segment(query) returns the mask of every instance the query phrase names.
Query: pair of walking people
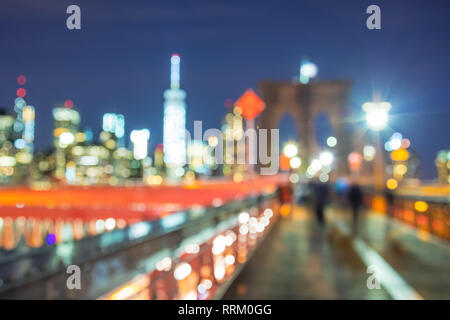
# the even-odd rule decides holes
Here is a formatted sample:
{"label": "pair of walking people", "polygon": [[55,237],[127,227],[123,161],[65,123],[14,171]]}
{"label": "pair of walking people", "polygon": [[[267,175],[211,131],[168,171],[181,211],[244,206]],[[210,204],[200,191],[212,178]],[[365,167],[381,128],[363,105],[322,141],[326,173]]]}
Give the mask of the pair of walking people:
{"label": "pair of walking people", "polygon": [[[313,181],[310,185],[314,209],[317,220],[320,225],[325,225],[325,208],[329,201],[329,188],[328,184],[319,182],[320,181]],[[353,229],[356,230],[358,219],[360,209],[363,203],[363,193],[361,187],[355,183],[350,186],[347,192],[347,199],[351,209],[352,217],[352,221]]]}

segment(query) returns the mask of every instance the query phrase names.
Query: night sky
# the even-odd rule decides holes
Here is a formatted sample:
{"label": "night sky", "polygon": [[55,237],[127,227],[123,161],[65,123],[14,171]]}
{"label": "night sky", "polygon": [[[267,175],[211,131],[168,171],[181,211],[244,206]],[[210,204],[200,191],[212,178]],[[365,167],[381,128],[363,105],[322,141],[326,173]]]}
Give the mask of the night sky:
{"label": "night sky", "polygon": [[[297,75],[301,58],[306,56],[320,67],[318,79],[348,78],[354,82],[351,104],[356,109],[372,97],[373,90],[381,92],[383,98],[392,102],[390,127],[410,138],[422,161],[421,176],[427,179],[435,178],[434,159],[438,150],[449,148],[450,88],[450,0],[419,1],[345,0],[248,1],[178,0],[164,1],[86,0],[0,0],[0,104],[12,112],[18,74],[28,76],[26,101],[37,109],[36,142],[38,149],[50,146],[53,126],[50,109],[67,99],[72,99],[82,116],[82,124],[99,132],[102,114],[106,112],[117,112],[125,114],[127,135],[132,128],[147,128],[151,129],[151,148],[162,142],[163,92],[169,85],[169,60],[172,53],[181,54],[181,86],[188,94],[187,125],[190,130],[194,120],[203,120],[203,128],[219,128],[225,111],[224,99],[236,99],[249,87],[255,88],[261,79],[288,80]],[[66,28],[66,7],[74,3],[81,7],[82,30],[71,31]],[[371,31],[366,28],[366,7],[374,3],[381,7],[382,29]],[[287,125],[281,132],[283,137],[294,130]]]}

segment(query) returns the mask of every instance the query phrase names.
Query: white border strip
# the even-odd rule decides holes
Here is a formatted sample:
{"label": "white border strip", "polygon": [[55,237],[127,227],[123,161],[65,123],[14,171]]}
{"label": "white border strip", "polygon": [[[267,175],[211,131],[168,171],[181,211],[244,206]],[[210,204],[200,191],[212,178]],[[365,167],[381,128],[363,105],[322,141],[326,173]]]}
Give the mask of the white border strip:
{"label": "white border strip", "polygon": [[[357,236],[355,236],[352,240],[353,247],[362,260],[366,267],[374,265],[379,269],[374,275],[375,277],[394,300],[423,300],[423,297],[404,280],[378,253],[367,245],[364,240]],[[341,232],[347,236],[350,236],[349,228],[341,223],[336,223],[336,225]]]}

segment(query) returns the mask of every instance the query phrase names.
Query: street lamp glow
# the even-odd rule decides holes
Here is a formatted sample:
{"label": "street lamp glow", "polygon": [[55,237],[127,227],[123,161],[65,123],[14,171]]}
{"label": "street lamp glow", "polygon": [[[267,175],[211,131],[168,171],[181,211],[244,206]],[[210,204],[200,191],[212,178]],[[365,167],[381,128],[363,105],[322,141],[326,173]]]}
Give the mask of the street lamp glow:
{"label": "street lamp glow", "polygon": [[309,62],[302,64],[300,70],[301,75],[308,78],[313,78],[317,75],[318,71],[318,70],[317,66],[313,63]]}
{"label": "street lamp glow", "polygon": [[323,183],[326,183],[329,179],[329,175],[326,173],[322,172],[319,176],[319,180]]}
{"label": "street lamp glow", "polygon": [[367,161],[371,161],[373,160],[376,153],[376,150],[374,146],[370,145],[366,145],[365,147],[364,145],[363,151],[364,159]]}
{"label": "street lamp glow", "polygon": [[298,151],[298,150],[297,146],[293,143],[287,143],[284,148],[283,151],[284,154],[289,158],[291,158],[297,155]]}
{"label": "street lamp glow", "polygon": [[391,104],[388,102],[367,102],[363,104],[362,108],[366,113],[366,121],[369,128],[376,131],[379,131],[385,128],[388,123],[388,112],[391,108]]}
{"label": "street lamp glow", "polygon": [[337,139],[333,136],[329,136],[331,137],[328,137],[326,142],[329,147],[335,147],[337,144]]}
{"label": "street lamp glow", "polygon": [[379,108],[374,108],[376,109],[370,109],[366,114],[366,119],[368,127],[373,130],[378,131],[379,131],[385,128],[388,122],[388,115],[387,110]]}
{"label": "street lamp glow", "polygon": [[290,160],[290,164],[291,168],[296,169],[300,167],[301,165],[301,159],[298,157],[292,157]]}
{"label": "street lamp glow", "polygon": [[322,164],[320,160],[316,159],[315,159],[311,162],[311,166],[312,170],[317,172],[318,171],[322,168]]}
{"label": "street lamp glow", "polygon": [[388,189],[393,190],[397,188],[398,184],[397,180],[391,178],[387,180],[386,185]]}
{"label": "street lamp glow", "polygon": [[319,157],[320,161],[320,162],[323,166],[327,166],[331,164],[333,161],[334,157],[332,153],[328,151],[325,151],[321,153]]}

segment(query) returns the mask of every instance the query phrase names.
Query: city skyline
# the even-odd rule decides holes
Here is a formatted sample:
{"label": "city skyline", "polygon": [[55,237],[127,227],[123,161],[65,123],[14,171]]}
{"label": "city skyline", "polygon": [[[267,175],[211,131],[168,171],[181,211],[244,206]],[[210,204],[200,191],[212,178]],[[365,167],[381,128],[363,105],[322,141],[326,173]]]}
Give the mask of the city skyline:
{"label": "city skyline", "polygon": [[[0,0],[0,245],[0,300],[143,300],[154,312],[159,300],[175,300],[160,306],[165,317],[189,317],[280,316],[280,312],[305,313],[298,300],[313,301],[316,312],[319,300],[450,300],[450,187],[450,58],[450,0],[295,0],[151,0]],[[20,311],[14,302],[13,312]]]}
{"label": "city skyline", "polygon": [[[36,108],[36,146],[39,151],[51,144],[51,132],[44,129],[52,125],[51,110],[57,103],[72,99],[83,116],[83,125],[90,127],[98,134],[103,113],[115,112],[124,114],[127,120],[127,137],[132,128],[150,128],[152,132],[151,148],[162,142],[163,92],[169,82],[167,59],[173,52],[179,53],[184,59],[182,87],[188,92],[187,129],[191,131],[194,120],[202,120],[205,127],[219,128],[226,110],[223,103],[227,99],[235,100],[247,88],[257,89],[258,81],[265,79],[288,80],[297,75],[301,57],[306,56],[319,66],[319,79],[350,78],[354,83],[351,105],[356,111],[377,90],[392,103],[391,127],[410,138],[421,159],[421,177],[428,179],[436,177],[434,160],[439,149],[448,149],[446,118],[450,98],[444,84],[449,81],[446,70],[449,45],[444,41],[445,27],[449,24],[444,13],[449,4],[440,0],[434,5],[441,8],[433,16],[401,15],[405,10],[418,11],[427,4],[421,0],[412,2],[409,8],[383,1],[383,29],[372,33],[365,28],[364,4],[350,6],[348,1],[338,5],[326,0],[318,4],[286,5],[279,9],[272,1],[262,4],[254,11],[255,3],[233,4],[199,2],[192,6],[176,2],[170,5],[159,3],[148,5],[139,1],[130,9],[122,1],[111,5],[115,12],[97,8],[94,4],[79,2],[82,12],[82,30],[69,32],[65,26],[67,3],[63,2],[48,5],[51,1],[34,3],[27,1],[6,1],[2,11],[2,34],[6,44],[15,41],[0,52],[0,65],[4,71],[0,80],[0,104],[11,112],[17,86],[16,77],[21,74],[27,75],[27,101]],[[274,22],[263,24],[271,11],[274,16]],[[61,52],[52,49],[53,43],[61,43]],[[362,50],[355,55],[352,45],[358,45]],[[427,47],[440,46],[440,50],[425,50],[424,43]],[[144,10],[147,15],[133,15],[138,10]],[[35,13],[39,10],[44,13],[45,21]],[[21,51],[17,43],[31,49]],[[324,7],[330,9],[334,14],[323,12]],[[347,32],[350,28],[354,37],[349,37]],[[12,23],[16,28],[3,28]],[[20,22],[26,17],[27,23]]]}

